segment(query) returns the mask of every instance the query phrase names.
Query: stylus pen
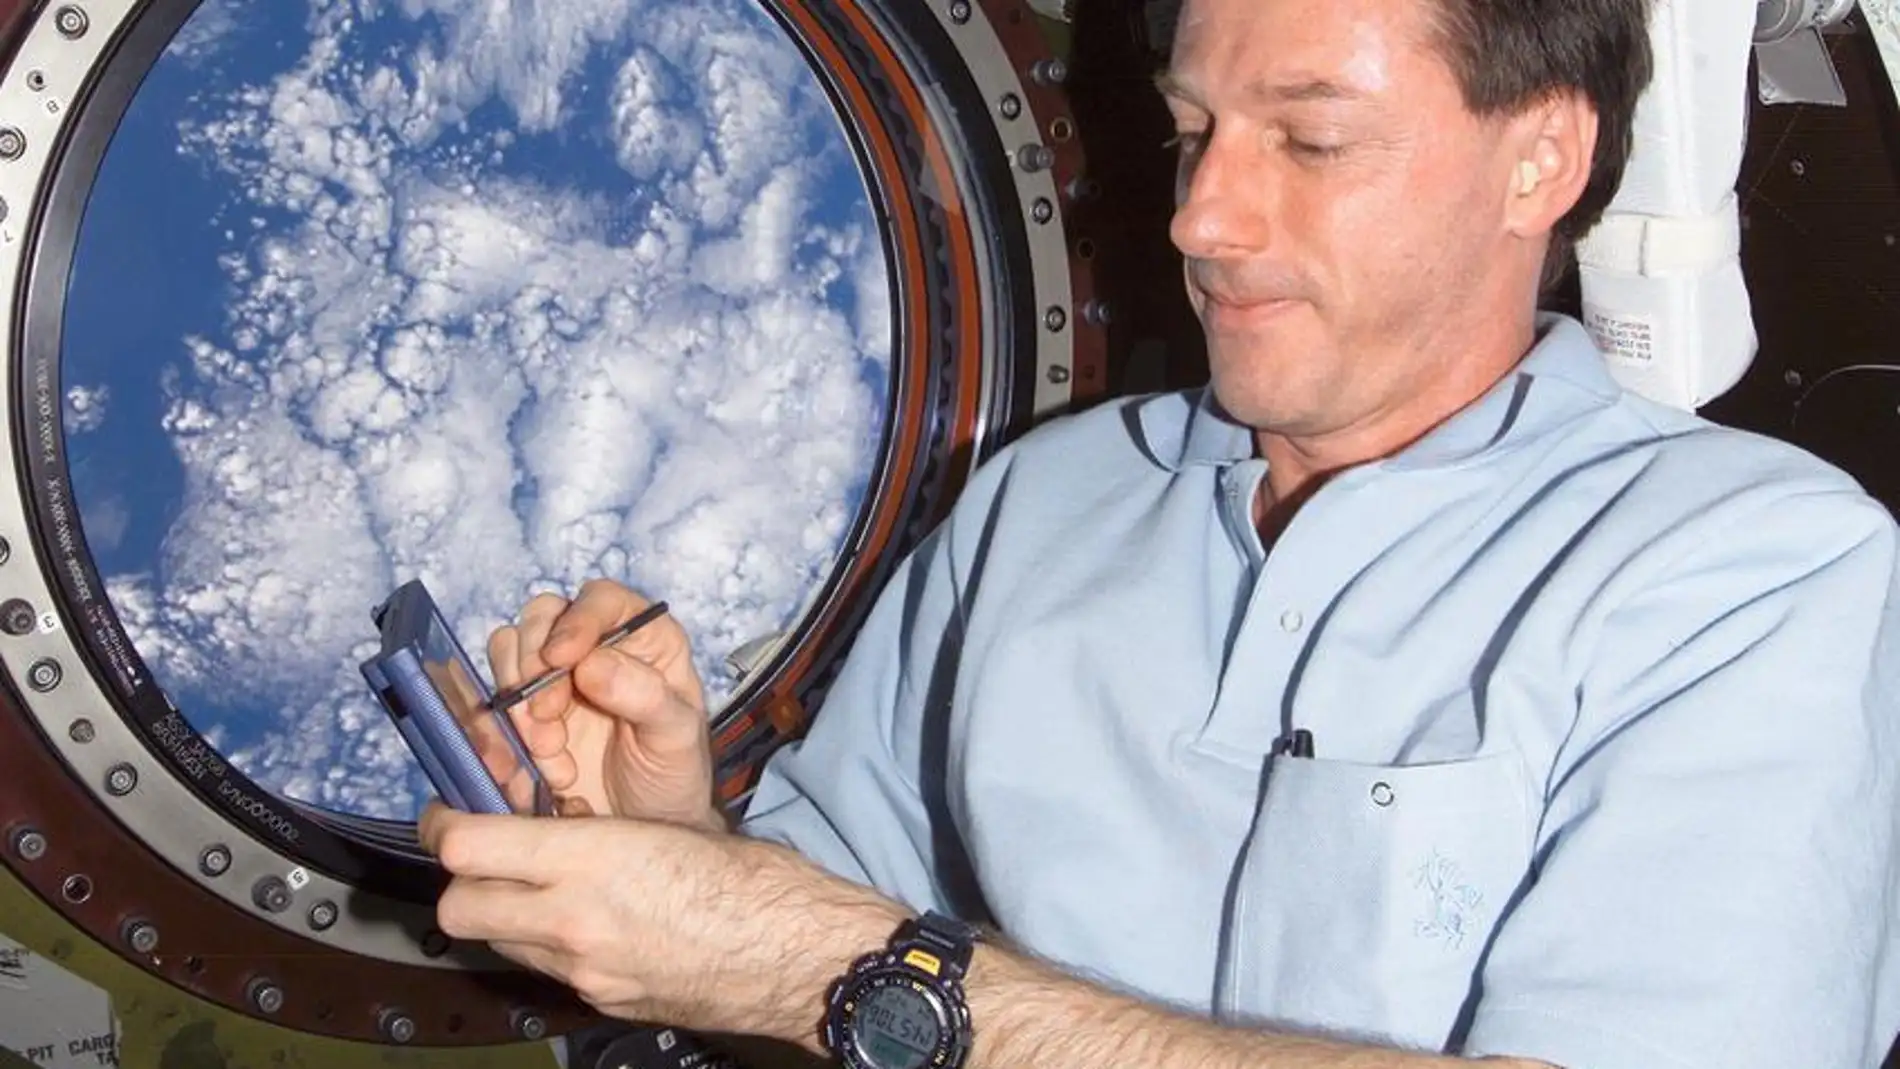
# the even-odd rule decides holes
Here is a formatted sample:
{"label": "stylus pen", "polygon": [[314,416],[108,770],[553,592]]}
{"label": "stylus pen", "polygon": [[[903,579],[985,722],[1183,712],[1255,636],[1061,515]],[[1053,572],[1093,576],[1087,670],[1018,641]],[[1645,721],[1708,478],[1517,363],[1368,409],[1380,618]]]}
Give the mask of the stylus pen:
{"label": "stylus pen", "polygon": [[[514,688],[500,692],[488,703],[491,709],[501,711],[531,697],[567,676],[572,670],[565,668],[553,668]],[[665,614],[668,609],[666,601],[658,601],[602,636],[595,649],[612,645],[631,635]]]}

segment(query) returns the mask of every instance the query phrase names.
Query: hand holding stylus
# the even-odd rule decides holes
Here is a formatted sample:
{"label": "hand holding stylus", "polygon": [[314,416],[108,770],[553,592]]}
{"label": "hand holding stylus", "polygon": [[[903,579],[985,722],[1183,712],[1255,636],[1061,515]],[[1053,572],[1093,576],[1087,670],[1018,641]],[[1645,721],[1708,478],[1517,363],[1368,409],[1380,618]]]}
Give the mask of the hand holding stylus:
{"label": "hand holding stylus", "polygon": [[507,711],[566,814],[635,816],[722,830],[726,826],[714,803],[709,729],[703,694],[685,632],[661,605],[617,583],[598,579],[585,585],[573,601],[545,594],[529,602],[515,625],[498,629],[490,638],[489,653],[499,690],[493,706]]}
{"label": "hand holding stylus", "polygon": [[[498,711],[510,708],[561,681],[571,674],[571,669],[557,667],[548,669],[526,682],[514,687],[498,691],[488,702],[489,707]],[[665,614],[668,608],[666,602],[658,601],[637,613],[634,617],[603,635],[596,644],[596,649],[612,646]]]}

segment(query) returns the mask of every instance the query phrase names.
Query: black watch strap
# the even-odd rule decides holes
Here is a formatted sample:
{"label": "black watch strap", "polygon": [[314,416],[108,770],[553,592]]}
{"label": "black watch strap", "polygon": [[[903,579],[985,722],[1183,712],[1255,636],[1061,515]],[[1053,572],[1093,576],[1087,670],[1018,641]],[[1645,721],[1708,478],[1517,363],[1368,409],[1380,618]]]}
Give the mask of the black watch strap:
{"label": "black watch strap", "polygon": [[[967,971],[975,944],[980,936],[977,929],[959,920],[933,911],[907,921],[899,929],[893,947],[905,962],[947,980],[960,981]],[[926,957],[922,960],[913,960],[912,955],[921,951]]]}

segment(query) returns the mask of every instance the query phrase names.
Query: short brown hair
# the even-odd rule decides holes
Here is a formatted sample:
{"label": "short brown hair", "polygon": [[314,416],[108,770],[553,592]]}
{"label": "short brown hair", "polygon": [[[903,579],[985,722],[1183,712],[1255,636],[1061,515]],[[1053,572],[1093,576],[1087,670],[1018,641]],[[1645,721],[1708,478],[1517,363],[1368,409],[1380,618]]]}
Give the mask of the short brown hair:
{"label": "short brown hair", "polygon": [[1434,0],[1438,8],[1438,45],[1458,81],[1467,108],[1481,117],[1514,113],[1559,93],[1573,91],[1585,97],[1597,112],[1598,132],[1589,179],[1577,203],[1555,226],[1543,276],[1546,292],[1568,271],[1575,245],[1601,218],[1619,189],[1632,150],[1636,105],[1652,80],[1653,60],[1649,31],[1650,0]]}

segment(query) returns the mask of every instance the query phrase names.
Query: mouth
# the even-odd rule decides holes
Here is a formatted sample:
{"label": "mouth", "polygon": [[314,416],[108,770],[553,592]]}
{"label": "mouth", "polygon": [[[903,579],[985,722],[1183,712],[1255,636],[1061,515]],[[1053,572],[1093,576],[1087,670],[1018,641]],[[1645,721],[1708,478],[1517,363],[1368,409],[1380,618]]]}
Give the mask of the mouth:
{"label": "mouth", "polygon": [[1242,327],[1256,324],[1279,317],[1302,302],[1295,298],[1244,299],[1227,297],[1203,291],[1204,301],[1203,317],[1208,326]]}

